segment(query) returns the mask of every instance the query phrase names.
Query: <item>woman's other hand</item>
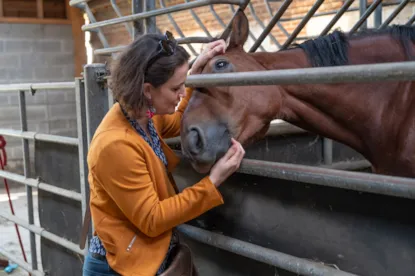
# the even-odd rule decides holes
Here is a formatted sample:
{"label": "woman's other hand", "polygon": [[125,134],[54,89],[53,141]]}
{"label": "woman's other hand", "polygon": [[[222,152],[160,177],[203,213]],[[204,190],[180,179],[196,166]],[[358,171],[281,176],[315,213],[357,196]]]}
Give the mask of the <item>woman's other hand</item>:
{"label": "woman's other hand", "polygon": [[202,52],[197,58],[193,64],[189,74],[200,74],[202,71],[207,62],[212,58],[217,55],[225,53],[226,47],[226,45],[225,40],[222,39],[208,43]]}
{"label": "woman's other hand", "polygon": [[237,171],[243,158],[245,154],[245,151],[239,142],[232,138],[232,145],[224,156],[220,159],[217,162],[212,168],[209,176],[212,183],[218,188],[222,183],[224,181],[232,174]]}

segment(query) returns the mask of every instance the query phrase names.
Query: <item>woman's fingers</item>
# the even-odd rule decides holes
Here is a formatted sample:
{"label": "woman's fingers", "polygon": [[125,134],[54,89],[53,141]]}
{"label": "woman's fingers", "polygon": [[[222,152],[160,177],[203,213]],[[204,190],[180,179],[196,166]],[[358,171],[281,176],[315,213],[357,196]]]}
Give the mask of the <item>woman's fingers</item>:
{"label": "woman's fingers", "polygon": [[198,57],[194,63],[192,67],[191,74],[200,73],[208,61],[209,60],[215,56],[219,54],[223,54],[225,52],[226,48],[226,42],[222,39],[210,43],[206,45],[206,47]]}
{"label": "woman's fingers", "polygon": [[245,151],[239,142],[232,138],[233,147],[234,146],[236,146],[236,149],[234,155],[231,157],[230,157],[228,161],[232,163],[232,165],[236,166],[237,169],[239,167],[244,155],[245,155]]}
{"label": "woman's fingers", "polygon": [[212,49],[218,46],[219,45],[227,46],[226,45],[226,44],[224,40],[223,39],[219,39],[221,40],[218,40],[211,42],[206,45],[206,48],[202,52],[211,50]]}

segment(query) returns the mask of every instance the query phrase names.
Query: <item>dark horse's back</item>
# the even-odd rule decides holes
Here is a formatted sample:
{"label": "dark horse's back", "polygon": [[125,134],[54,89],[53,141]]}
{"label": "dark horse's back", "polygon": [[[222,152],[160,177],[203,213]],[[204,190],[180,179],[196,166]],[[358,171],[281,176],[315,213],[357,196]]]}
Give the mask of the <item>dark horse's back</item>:
{"label": "dark horse's back", "polygon": [[[371,81],[363,83],[345,83],[338,86],[334,89],[329,85],[314,86],[316,90],[329,90],[337,95],[340,108],[326,107],[325,111],[333,116],[334,121],[346,122],[346,127],[360,143],[354,143],[356,147],[372,164],[374,172],[380,174],[408,177],[415,177],[415,81],[410,81],[398,80],[394,81]],[[308,58],[309,63],[314,67],[319,67],[402,62],[415,61],[415,26],[399,25],[394,25],[384,29],[370,29],[351,34],[335,31],[331,34],[307,41],[296,46],[304,50]],[[350,137],[341,137],[347,140]],[[395,70],[391,66],[390,71]]]}

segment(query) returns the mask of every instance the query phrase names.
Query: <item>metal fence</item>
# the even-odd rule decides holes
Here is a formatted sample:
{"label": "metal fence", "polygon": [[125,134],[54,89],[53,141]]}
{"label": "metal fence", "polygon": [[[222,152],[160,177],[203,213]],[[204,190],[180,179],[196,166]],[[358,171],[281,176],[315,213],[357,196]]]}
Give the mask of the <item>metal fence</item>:
{"label": "metal fence", "polygon": [[[78,254],[83,255],[84,253],[77,244],[50,232],[41,227],[34,224],[34,217],[32,188],[36,188],[42,190],[77,201],[82,202],[83,211],[86,203],[84,194],[54,186],[53,184],[45,183],[38,179],[30,178],[29,140],[36,141],[44,141],[75,146],[79,146],[79,139],[75,138],[52,135],[28,131],[26,111],[26,92],[34,92],[39,89],[46,90],[75,89],[77,82],[63,82],[61,83],[46,83],[20,84],[0,85],[0,93],[5,92],[16,92],[19,96],[19,102],[21,130],[17,130],[0,128],[0,135],[12,137],[21,138],[23,147],[23,155],[24,175],[22,175],[0,170],[0,177],[22,184],[26,186],[28,213],[28,221],[25,221],[13,215],[8,214],[4,211],[0,212],[0,216],[30,231],[30,237],[31,265],[13,255],[4,248],[0,248],[0,253],[4,255],[24,269],[35,275],[44,275],[43,271],[38,270],[37,264],[38,255],[37,257],[35,234],[39,235]],[[84,157],[84,152],[79,148],[80,156]],[[82,121],[78,115],[78,128]]]}
{"label": "metal fence", "polygon": [[[388,1],[382,4],[382,0],[374,0],[369,6],[366,0],[349,0],[345,1],[340,9],[333,11],[317,13],[318,10],[324,2],[324,0],[316,0],[314,4],[311,8],[304,16],[283,18],[284,13],[288,10],[294,0],[284,0],[278,10],[274,13],[269,3],[276,1],[264,0],[264,4],[270,19],[267,25],[257,16],[256,11],[250,0],[200,0],[182,3],[177,5],[166,7],[163,0],[159,0],[160,8],[155,10],[155,1],[149,0],[132,0],[132,15],[122,16],[115,1],[111,1],[111,5],[118,17],[97,22],[88,4],[89,0],[71,0],[69,5],[77,7],[85,11],[89,17],[90,23],[83,26],[81,30],[97,32],[100,40],[104,48],[94,50],[94,54],[99,55],[106,55],[115,53],[121,51],[125,46],[110,47],[102,29],[106,27],[110,27],[116,24],[124,24],[128,32],[132,38],[138,33],[148,31],[152,31],[160,32],[152,19],[157,16],[163,15],[167,15],[172,27],[176,30],[180,37],[178,40],[180,44],[186,44],[194,55],[198,55],[191,44],[200,42],[200,37],[189,37],[185,38],[183,33],[171,14],[186,10],[190,11],[195,22],[207,36],[203,39],[210,40],[214,39],[209,31],[201,21],[196,12],[192,9],[200,7],[209,6],[211,13],[224,29],[223,32],[224,37],[229,31],[230,27],[229,23],[233,17],[226,24],[215,11],[214,6],[220,4],[228,4],[231,12],[235,12],[235,6],[243,10],[248,9],[255,21],[263,31],[257,36],[250,31],[249,36],[256,42],[249,51],[254,53],[259,47],[262,51],[266,51],[261,45],[265,38],[269,37],[271,41],[275,44],[276,49],[284,49],[290,46],[294,42],[311,38],[313,37],[297,37],[312,18],[330,15],[334,15],[325,28],[321,31],[320,35],[324,35],[328,33],[344,14],[356,11],[360,11],[360,17],[350,30],[350,33],[354,33],[360,28],[367,28],[367,20],[373,13],[375,22],[375,27],[384,28],[390,24],[409,3],[414,2],[413,0],[406,0]],[[294,20],[301,20],[291,34],[280,23]],[[279,43],[271,31],[276,26],[286,37],[285,43]],[[382,8],[389,6],[397,6],[393,12],[382,22]],[[415,20],[415,14],[405,23],[410,26]],[[354,2],[359,2],[359,7],[350,8]],[[135,26],[134,31],[127,23],[134,22]]]}
{"label": "metal fence", "polygon": [[[21,130],[0,129],[0,135],[22,138],[24,153],[24,176],[0,170],[0,176],[26,185],[29,217],[27,222],[1,211],[0,216],[30,230],[32,264],[28,264],[4,249],[0,248],[1,253],[34,275],[45,275],[37,266],[35,233],[76,253],[83,257],[87,249],[81,250],[77,244],[49,232],[39,226],[34,225],[33,212],[32,187],[59,195],[82,203],[83,216],[87,208],[89,197],[87,179],[86,153],[92,136],[102,118],[113,102],[105,84],[107,72],[104,64],[85,65],[83,78],[77,78],[74,82],[0,85],[0,92],[13,91],[19,94]],[[186,82],[188,86],[201,85],[256,85],[297,83],[348,82],[387,80],[415,80],[415,62],[351,66],[344,67],[285,70],[250,73],[234,73],[225,77],[218,75],[207,75],[189,76]],[[415,179],[341,171],[333,169],[244,159],[239,173],[265,176],[339,188],[413,199],[415,198]],[[30,132],[27,127],[25,93],[38,89],[61,89],[74,88],[76,95],[78,131],[78,138],[74,138]],[[156,30],[152,17],[202,6],[210,6],[212,14],[215,14],[213,6],[217,4],[237,5],[240,9],[250,8],[251,14],[255,12],[249,2],[244,0],[198,0],[155,10],[154,1],[132,1],[134,14],[122,17],[114,0],[111,5],[119,17],[113,19],[97,22],[88,5],[88,0],[72,0],[69,5],[79,7],[86,12],[91,23],[82,27],[83,31],[96,31],[105,48],[95,50],[95,54],[111,54],[121,50],[125,45],[114,48],[109,46],[100,28],[117,24],[124,24],[132,37],[138,32]],[[187,225],[183,225],[178,228],[185,235],[200,242],[302,275],[354,275],[318,263],[296,257]],[[64,144],[78,147],[81,193],[57,187],[30,177],[28,140],[45,141]],[[379,13],[382,1],[376,0],[367,8],[366,1],[360,1],[360,18],[352,28],[353,32],[364,26],[369,15],[376,12],[377,27],[382,28],[389,24],[410,1],[400,1],[394,12],[382,23]],[[268,8],[269,13],[272,17],[267,26],[261,24],[263,31],[249,51],[256,51],[275,25],[281,29],[282,16],[293,0],[285,0],[275,14]],[[286,48],[293,42],[312,16],[327,15],[316,13],[323,0],[318,0],[291,34],[287,34],[287,39],[279,48]],[[179,38],[180,43],[187,44],[210,41],[212,37],[203,27],[196,13],[192,10],[192,15],[196,22],[207,33],[206,37]],[[320,34],[326,34],[349,8],[354,1],[349,0],[344,2],[343,7],[333,14],[333,18]],[[288,124],[278,124],[269,131],[268,135],[302,132],[304,131]],[[333,165],[331,161],[332,149],[331,140],[326,139],[324,149],[326,165]],[[133,30],[129,26],[125,23],[144,19],[143,23],[137,22]],[[230,24],[223,23],[225,36]],[[169,140],[170,144],[179,143],[179,138]],[[415,20],[415,15],[406,23],[410,26]],[[400,70],[389,71],[391,65]],[[358,163],[362,165],[367,166],[367,163]],[[174,27],[172,16],[171,21]]]}

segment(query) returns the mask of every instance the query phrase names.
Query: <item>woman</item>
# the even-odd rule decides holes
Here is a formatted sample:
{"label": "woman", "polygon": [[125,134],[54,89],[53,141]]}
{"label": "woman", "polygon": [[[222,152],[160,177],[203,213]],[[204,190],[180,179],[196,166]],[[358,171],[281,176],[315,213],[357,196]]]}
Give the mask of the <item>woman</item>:
{"label": "woman", "polygon": [[[223,203],[223,199],[217,188],[228,177],[238,169],[245,152],[240,144],[232,138],[233,144],[225,156],[220,159],[211,170],[210,174],[197,183],[179,193],[170,174],[179,160],[162,139],[179,135],[181,118],[192,93],[192,89],[185,89],[184,83],[189,70],[188,53],[176,43],[170,34],[166,32],[165,36],[153,34],[144,35],[134,41],[118,58],[117,64],[112,72],[112,89],[114,98],[117,102],[111,108],[97,129],[91,142],[88,158],[91,212],[95,232],[90,244],[89,254],[85,258],[83,275],[161,275],[175,260],[174,247],[179,244],[175,227],[190,220]],[[224,53],[226,45],[222,39],[208,44],[193,65],[190,74],[200,73],[207,61],[215,55]],[[182,97],[179,108],[174,110]]]}

